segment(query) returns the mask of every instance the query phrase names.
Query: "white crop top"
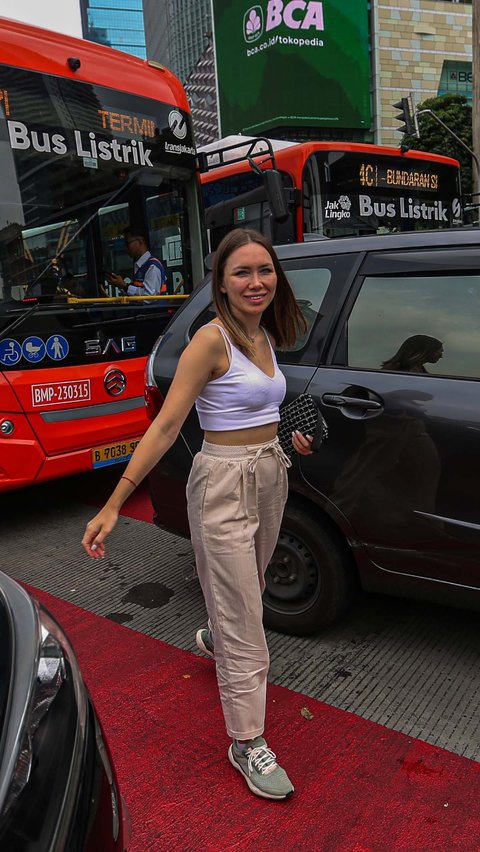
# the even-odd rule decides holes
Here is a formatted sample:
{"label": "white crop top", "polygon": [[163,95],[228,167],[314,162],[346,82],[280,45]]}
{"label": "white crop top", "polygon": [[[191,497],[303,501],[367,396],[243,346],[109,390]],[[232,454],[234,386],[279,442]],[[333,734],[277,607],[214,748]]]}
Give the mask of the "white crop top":
{"label": "white crop top", "polygon": [[201,428],[210,431],[228,431],[253,427],[280,421],[279,407],[284,398],[286,390],[285,377],[279,369],[267,332],[262,328],[270,347],[274,369],[273,377],[268,376],[245,356],[238,348],[233,345],[224,329],[216,323],[208,323],[219,329],[223,336],[230,356],[229,368],[223,375],[208,382],[195,402]]}

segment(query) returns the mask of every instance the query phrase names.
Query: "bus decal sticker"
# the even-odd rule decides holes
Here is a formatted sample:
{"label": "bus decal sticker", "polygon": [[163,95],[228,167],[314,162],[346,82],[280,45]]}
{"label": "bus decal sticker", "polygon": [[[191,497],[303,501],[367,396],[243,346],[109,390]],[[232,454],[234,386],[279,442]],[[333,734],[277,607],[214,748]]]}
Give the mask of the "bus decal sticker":
{"label": "bus decal sticker", "polygon": [[[88,132],[88,141],[79,129],[73,129],[75,154],[79,159],[113,161],[127,164],[132,162],[136,165],[153,167],[155,163],[151,162],[152,149],[145,147],[141,140],[131,139],[129,143],[121,143],[116,139],[106,140],[98,139],[93,131]],[[61,156],[71,152],[66,136],[58,133],[51,134],[47,131],[38,131],[31,129],[23,122],[8,120],[7,125],[11,150],[28,150],[32,148],[39,153],[48,153]]]}
{"label": "bus decal sticker", "polygon": [[39,337],[32,335],[24,340],[22,347],[22,353],[24,358],[31,363],[36,363],[44,359],[46,352],[45,342]]}
{"label": "bus decal sticker", "polygon": [[64,360],[68,354],[69,350],[69,344],[66,338],[59,334],[57,335],[53,335],[48,338],[46,344],[46,350],[48,355],[51,360],[58,361]]}
{"label": "bus decal sticker", "polygon": [[38,384],[33,384],[31,388],[33,407],[41,407],[57,405],[65,405],[71,403],[82,402],[91,400],[91,383],[89,378],[85,380],[57,382]]}
{"label": "bus decal sticker", "polygon": [[21,346],[16,339],[6,338],[0,342],[0,363],[9,366],[16,365],[21,358],[22,354]]}

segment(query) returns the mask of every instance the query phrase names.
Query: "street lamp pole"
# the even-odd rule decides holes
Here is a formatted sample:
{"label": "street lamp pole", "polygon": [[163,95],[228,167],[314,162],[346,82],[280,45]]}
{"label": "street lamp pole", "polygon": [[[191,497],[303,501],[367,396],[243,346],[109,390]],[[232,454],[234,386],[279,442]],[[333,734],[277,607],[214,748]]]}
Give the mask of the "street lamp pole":
{"label": "street lamp pole", "polygon": [[480,147],[480,0],[472,0],[472,142],[473,146],[475,166],[473,170],[473,192],[478,194],[473,196],[478,199],[480,190],[480,174],[479,169]]}

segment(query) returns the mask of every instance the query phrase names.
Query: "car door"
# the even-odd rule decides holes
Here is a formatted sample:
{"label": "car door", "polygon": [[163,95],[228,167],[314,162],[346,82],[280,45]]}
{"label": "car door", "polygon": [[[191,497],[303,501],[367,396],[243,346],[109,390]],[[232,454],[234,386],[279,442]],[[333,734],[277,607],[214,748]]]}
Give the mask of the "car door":
{"label": "car door", "polygon": [[442,248],[422,251],[372,252],[365,255],[344,305],[340,306],[330,343],[308,387],[319,403],[331,433],[319,454],[301,459],[300,466],[306,485],[320,495],[328,511],[340,521],[357,547],[363,545],[372,563],[382,570],[479,587],[480,503],[477,496],[480,479],[480,409],[478,402],[480,371],[480,250],[468,247],[459,250]]}

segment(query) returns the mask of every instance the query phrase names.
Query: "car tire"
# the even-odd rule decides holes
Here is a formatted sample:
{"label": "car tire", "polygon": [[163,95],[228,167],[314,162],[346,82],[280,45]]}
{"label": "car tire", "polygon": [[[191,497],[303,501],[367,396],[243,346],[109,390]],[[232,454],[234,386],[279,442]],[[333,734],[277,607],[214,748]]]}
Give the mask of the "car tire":
{"label": "car tire", "polygon": [[358,587],[358,581],[351,554],[346,543],[331,522],[312,507],[289,500],[285,510],[277,546],[266,572],[266,587],[263,598],[264,610],[264,623],[267,628],[284,633],[298,635],[311,635],[331,625],[339,619],[351,602]]}

